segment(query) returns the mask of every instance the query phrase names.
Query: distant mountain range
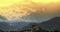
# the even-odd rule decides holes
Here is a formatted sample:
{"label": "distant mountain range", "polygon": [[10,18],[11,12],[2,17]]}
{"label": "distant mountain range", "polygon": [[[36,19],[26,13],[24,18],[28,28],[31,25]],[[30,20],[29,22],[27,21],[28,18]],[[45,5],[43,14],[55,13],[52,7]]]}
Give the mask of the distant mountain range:
{"label": "distant mountain range", "polygon": [[24,30],[28,28],[31,28],[33,24],[34,25],[38,25],[44,30],[60,30],[60,17],[56,17],[51,19],[50,20],[39,23],[35,23],[23,22],[16,22],[12,23],[6,22],[0,22],[0,30],[9,31],[17,31]]}
{"label": "distant mountain range", "polygon": [[0,22],[0,30],[7,31],[15,31],[19,30],[17,31],[24,30],[22,28],[30,24],[26,22],[17,22],[13,23],[5,22]]}
{"label": "distant mountain range", "polygon": [[[36,29],[38,26],[39,30],[37,30],[37,32],[50,32],[51,31],[51,32],[54,32],[57,31],[57,32],[60,31],[60,17],[56,17],[49,20],[48,21],[45,21],[40,23],[32,23],[29,25],[25,27],[26,30],[23,30],[23,31],[27,31],[30,30],[31,31],[30,29],[27,28],[31,28],[34,29],[35,26],[33,27],[33,25],[37,25]],[[33,28],[32,27],[33,27]]]}

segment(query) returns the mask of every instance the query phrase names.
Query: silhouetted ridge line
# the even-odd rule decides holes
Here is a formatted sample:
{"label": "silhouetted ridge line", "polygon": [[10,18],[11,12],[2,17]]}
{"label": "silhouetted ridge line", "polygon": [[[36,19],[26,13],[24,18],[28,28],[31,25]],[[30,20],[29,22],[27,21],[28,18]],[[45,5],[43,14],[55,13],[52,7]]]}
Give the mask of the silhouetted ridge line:
{"label": "silhouetted ridge line", "polygon": [[56,30],[60,30],[60,17],[56,17],[54,18],[49,20],[41,23],[39,24],[41,28],[41,29],[51,31]]}

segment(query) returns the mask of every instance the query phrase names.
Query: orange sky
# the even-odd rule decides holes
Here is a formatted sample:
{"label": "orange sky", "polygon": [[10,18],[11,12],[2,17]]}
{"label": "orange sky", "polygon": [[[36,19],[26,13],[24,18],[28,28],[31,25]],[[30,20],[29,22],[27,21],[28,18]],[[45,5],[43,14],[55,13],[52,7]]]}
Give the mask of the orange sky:
{"label": "orange sky", "polygon": [[60,0],[30,0],[32,1],[28,0],[0,0],[0,15],[1,15],[7,18],[8,20],[13,19],[18,19],[25,16],[30,15],[32,13],[34,13],[40,11],[38,12],[44,15],[46,15],[57,14],[59,12],[60,12],[60,11],[58,11],[56,10],[59,10],[59,4],[60,6],[59,2],[60,4]]}

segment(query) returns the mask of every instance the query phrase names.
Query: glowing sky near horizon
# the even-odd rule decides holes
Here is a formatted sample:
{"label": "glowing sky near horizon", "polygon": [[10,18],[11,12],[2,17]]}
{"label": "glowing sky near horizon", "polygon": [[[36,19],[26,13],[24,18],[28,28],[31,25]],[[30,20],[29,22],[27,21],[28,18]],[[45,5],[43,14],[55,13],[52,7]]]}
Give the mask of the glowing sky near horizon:
{"label": "glowing sky near horizon", "polygon": [[[1,15],[7,18],[9,21],[10,19],[12,20],[12,19],[19,19],[25,16],[27,16],[30,15],[31,13],[35,13],[36,12],[37,14],[38,10],[38,9],[40,14],[43,14],[43,15],[49,15],[49,14],[53,14],[57,12],[58,13],[59,11],[57,11],[58,10],[58,7],[60,4],[57,3],[60,3],[60,0],[0,0],[0,15]],[[54,11],[55,9],[56,11]],[[41,11],[43,11],[42,13]],[[50,7],[50,6],[52,6]],[[46,4],[46,5],[45,4]],[[57,4],[58,4],[58,5]],[[52,8],[51,8],[52,7]],[[53,10],[53,11],[52,10]]]}

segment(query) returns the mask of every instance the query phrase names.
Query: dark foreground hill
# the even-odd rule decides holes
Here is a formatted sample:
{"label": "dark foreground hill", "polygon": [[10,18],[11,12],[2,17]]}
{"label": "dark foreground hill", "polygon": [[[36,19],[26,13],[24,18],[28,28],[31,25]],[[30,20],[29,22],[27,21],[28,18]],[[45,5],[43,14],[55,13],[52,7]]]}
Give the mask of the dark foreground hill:
{"label": "dark foreground hill", "polygon": [[[10,29],[11,31],[5,31],[5,32],[26,32],[27,31],[27,32],[31,32],[32,31],[32,32],[54,32],[54,31],[57,32],[60,31],[60,17],[56,17],[49,20],[48,21],[45,21],[41,23],[30,23],[29,25],[25,26],[23,24],[29,24],[24,22],[17,22],[17,23],[15,23],[15,26],[14,23],[12,23],[13,24],[11,27],[9,23],[6,23],[6,22],[0,22],[0,31],[4,32],[4,31],[2,31],[4,29],[4,30],[9,30]],[[21,27],[23,27],[22,29],[24,29],[24,30],[21,30]],[[18,29],[16,31],[14,31],[14,29]],[[23,26],[20,26],[22,24]],[[18,31],[19,29],[20,31]],[[14,26],[13,25],[14,25]],[[24,26],[24,27],[23,26]]]}
{"label": "dark foreground hill", "polygon": [[50,30],[48,31],[53,30],[51,31],[56,30],[60,30],[60,17],[56,17],[52,19],[42,23],[40,23],[40,27],[45,30]]}
{"label": "dark foreground hill", "polygon": [[47,21],[41,23],[35,24],[36,23],[32,24],[32,25],[30,29],[25,30],[23,31],[27,31],[32,32],[30,31],[37,32],[59,32],[60,30],[60,17],[57,17],[53,18]]}

